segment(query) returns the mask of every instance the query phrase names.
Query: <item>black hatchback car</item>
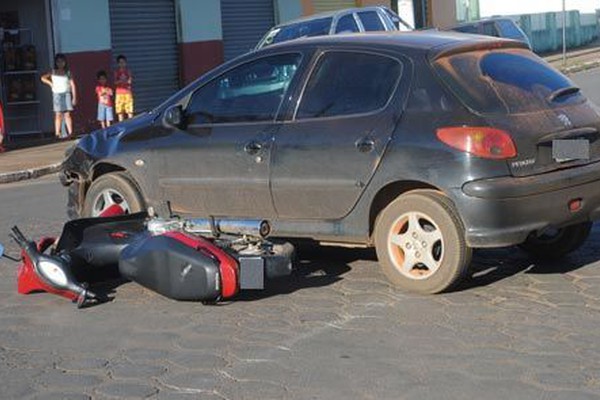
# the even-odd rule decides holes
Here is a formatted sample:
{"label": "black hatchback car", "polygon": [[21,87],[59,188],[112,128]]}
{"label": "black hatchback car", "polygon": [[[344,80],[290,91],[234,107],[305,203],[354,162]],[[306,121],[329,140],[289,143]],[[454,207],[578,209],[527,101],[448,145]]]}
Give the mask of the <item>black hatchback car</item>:
{"label": "black hatchback car", "polygon": [[68,153],[61,179],[69,188],[69,216],[94,216],[115,202],[132,212],[152,207],[160,216],[170,208],[179,215],[270,219],[276,236],[376,246],[379,261],[390,280],[400,287],[431,294],[452,288],[466,273],[473,249],[517,245],[538,256],[558,257],[578,248],[588,236],[592,221],[600,216],[600,112],[573,83],[528,50],[524,44],[513,41],[453,33],[421,32],[417,33],[381,33],[312,38],[275,45],[238,58],[205,75],[152,111],[132,120],[86,136]]}

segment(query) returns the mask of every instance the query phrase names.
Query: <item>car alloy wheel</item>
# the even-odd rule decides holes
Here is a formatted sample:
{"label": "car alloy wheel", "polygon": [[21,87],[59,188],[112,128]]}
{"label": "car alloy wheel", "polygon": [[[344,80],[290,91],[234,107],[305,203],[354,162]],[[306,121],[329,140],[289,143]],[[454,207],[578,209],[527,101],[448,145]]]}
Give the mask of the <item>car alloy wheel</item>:
{"label": "car alloy wheel", "polygon": [[112,189],[105,189],[98,194],[94,200],[93,204],[92,215],[94,217],[100,216],[103,212],[113,205],[117,204],[122,208],[126,214],[131,212],[129,205],[124,196],[116,190]]}
{"label": "car alloy wheel", "polygon": [[441,230],[429,216],[420,212],[407,212],[399,217],[392,225],[388,237],[388,249],[394,266],[401,274],[411,279],[426,279],[437,272],[441,265],[444,251],[444,243]]}

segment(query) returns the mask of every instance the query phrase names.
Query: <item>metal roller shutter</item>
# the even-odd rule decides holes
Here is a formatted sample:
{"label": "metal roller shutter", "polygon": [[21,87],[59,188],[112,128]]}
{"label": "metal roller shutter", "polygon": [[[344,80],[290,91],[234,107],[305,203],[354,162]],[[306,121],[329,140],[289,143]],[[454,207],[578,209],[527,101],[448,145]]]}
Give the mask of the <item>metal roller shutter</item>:
{"label": "metal roller shutter", "polygon": [[356,7],[356,0],[314,0],[313,2],[315,13],[323,12],[341,9],[348,8]]}
{"label": "metal roller shutter", "polygon": [[133,87],[136,113],[148,110],[158,105],[179,89],[179,80],[177,34],[176,18],[174,0],[110,0],[110,11],[112,50],[115,57],[120,54],[126,55],[133,77]]}
{"label": "metal roller shutter", "polygon": [[225,60],[229,60],[247,52],[255,47],[258,42],[275,23],[274,16],[274,0],[221,0],[222,23],[222,27],[224,47],[224,56]]}

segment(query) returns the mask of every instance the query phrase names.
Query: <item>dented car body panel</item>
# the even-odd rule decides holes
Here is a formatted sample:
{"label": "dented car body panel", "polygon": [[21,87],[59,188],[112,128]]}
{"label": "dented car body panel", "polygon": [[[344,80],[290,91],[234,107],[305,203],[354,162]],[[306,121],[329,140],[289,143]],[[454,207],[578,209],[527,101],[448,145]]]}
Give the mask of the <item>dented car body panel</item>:
{"label": "dented car body panel", "polygon": [[[475,64],[497,52],[533,58],[521,43],[469,35],[421,32],[405,34],[349,35],[303,39],[268,47],[224,64],[183,89],[153,111],[83,138],[66,158],[61,181],[69,187],[69,216],[80,216],[87,189],[100,174],[125,171],[141,192],[146,205],[161,215],[171,210],[181,216],[204,217],[266,218],[272,221],[273,235],[369,245],[379,212],[399,195],[415,189],[433,189],[442,192],[455,204],[465,227],[468,244],[473,247],[496,247],[522,243],[532,231],[597,219],[600,211],[600,167],[596,168],[600,117],[599,109],[580,94],[525,112],[488,113],[477,109],[441,76],[436,63],[460,81],[464,72],[454,67],[450,58],[468,53],[470,62]],[[450,126],[490,126],[511,132],[517,147],[517,156],[508,160],[484,159],[450,147],[436,138],[437,129]],[[240,103],[226,102],[227,96],[240,87],[235,74],[257,65],[250,79],[264,79],[247,96],[268,88],[281,99],[273,116],[259,121],[226,113]],[[591,159],[554,161],[547,146],[555,137],[584,139],[590,142]],[[326,81],[315,87],[320,71],[331,69],[360,72],[360,65],[377,59],[363,74],[357,73],[355,93],[340,86],[333,91]],[[187,121],[179,127],[165,122],[167,111],[180,106]],[[222,121],[209,120],[203,107],[218,107],[214,104],[225,104]],[[583,209],[575,213],[569,211],[566,203],[575,198],[585,198]],[[258,101],[247,104],[249,114],[273,99],[269,92]],[[375,77],[380,82],[393,75],[384,85],[361,86],[361,76]],[[371,101],[362,99],[374,86],[379,88]],[[206,93],[216,93],[211,104],[202,101]],[[512,84],[506,80],[503,87],[508,90]]]}

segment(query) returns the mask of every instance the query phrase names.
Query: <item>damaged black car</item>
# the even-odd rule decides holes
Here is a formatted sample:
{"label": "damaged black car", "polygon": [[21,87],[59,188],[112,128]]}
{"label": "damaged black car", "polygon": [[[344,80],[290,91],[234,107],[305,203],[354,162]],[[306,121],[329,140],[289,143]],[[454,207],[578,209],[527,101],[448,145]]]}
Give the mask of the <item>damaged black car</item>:
{"label": "damaged black car", "polygon": [[69,153],[60,178],[69,191],[68,211],[71,218],[97,216],[116,203],[130,213],[147,210],[162,216],[172,212],[183,217],[269,219],[273,236],[374,246],[384,272],[396,286],[423,293],[435,293],[451,289],[466,275],[473,249],[518,245],[535,256],[559,257],[579,248],[589,235],[592,221],[600,217],[600,111],[571,82],[519,42],[458,33],[422,32],[309,38],[270,46],[226,63],[192,83],[157,108],[134,119],[85,136]]}

